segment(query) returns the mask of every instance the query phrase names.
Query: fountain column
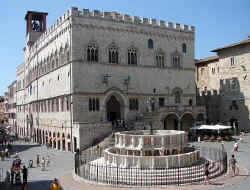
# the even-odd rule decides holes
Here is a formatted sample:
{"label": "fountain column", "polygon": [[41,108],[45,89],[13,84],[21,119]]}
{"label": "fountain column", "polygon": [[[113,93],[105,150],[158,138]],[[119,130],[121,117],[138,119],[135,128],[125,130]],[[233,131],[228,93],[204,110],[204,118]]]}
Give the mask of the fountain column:
{"label": "fountain column", "polygon": [[129,138],[131,138],[131,145],[130,146],[134,148],[135,146],[135,139],[134,138],[136,137],[133,136]]}
{"label": "fountain column", "polygon": [[151,146],[154,146],[154,137],[151,136],[150,138],[151,140]]}
{"label": "fountain column", "polygon": [[139,139],[139,143],[138,148],[142,149],[144,146],[144,140],[143,136],[140,136]]}
{"label": "fountain column", "polygon": [[161,144],[163,148],[165,144],[165,139],[163,135],[162,137],[161,140]]}

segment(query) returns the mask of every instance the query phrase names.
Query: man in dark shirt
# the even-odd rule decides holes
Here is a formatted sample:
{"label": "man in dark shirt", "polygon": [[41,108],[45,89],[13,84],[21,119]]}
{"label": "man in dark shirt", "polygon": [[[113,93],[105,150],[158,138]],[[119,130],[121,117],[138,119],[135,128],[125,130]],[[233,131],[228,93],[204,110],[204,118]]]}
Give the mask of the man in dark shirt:
{"label": "man in dark shirt", "polygon": [[22,172],[23,176],[23,184],[27,184],[27,179],[28,171],[26,167],[27,166],[23,166]]}

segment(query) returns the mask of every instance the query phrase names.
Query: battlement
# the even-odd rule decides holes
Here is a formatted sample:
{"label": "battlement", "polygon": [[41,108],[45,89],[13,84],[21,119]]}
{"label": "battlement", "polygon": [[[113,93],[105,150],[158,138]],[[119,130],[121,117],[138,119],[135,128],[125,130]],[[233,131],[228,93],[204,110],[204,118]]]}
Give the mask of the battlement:
{"label": "battlement", "polygon": [[195,32],[195,28],[194,26],[182,25],[178,23],[174,24],[171,22],[166,23],[165,21],[161,20],[157,21],[156,19],[152,18],[141,18],[136,16],[132,16],[125,14],[121,14],[114,11],[112,12],[102,12],[98,10],[89,11],[89,9],[86,9],[78,10],[78,8],[74,7],[73,6],[70,10],[71,14],[74,16],[87,17],[94,18],[98,18],[112,21],[125,23],[138,24],[152,26],[157,26],[163,28],[171,29],[173,30]]}
{"label": "battlement", "polygon": [[33,50],[30,51],[36,52],[35,51],[35,47],[39,49],[40,47],[45,45],[46,41],[45,39],[49,40],[53,38],[57,37],[58,34],[52,35],[51,34],[59,27],[65,22],[69,20],[71,16],[80,17],[91,18],[95,18],[104,20],[108,20],[113,22],[124,23],[128,23],[145,26],[159,27],[159,28],[172,30],[177,31],[191,32],[195,32],[195,28],[194,26],[182,25],[178,23],[175,24],[171,22],[166,23],[165,21],[161,20],[157,21],[156,19],[152,18],[141,18],[136,16],[132,16],[125,14],[118,13],[114,11],[112,12],[102,12],[98,10],[89,11],[89,9],[85,9],[79,10],[75,7],[71,7],[73,8],[68,9],[63,15],[56,20],[54,24],[53,24],[42,33],[33,45]]}

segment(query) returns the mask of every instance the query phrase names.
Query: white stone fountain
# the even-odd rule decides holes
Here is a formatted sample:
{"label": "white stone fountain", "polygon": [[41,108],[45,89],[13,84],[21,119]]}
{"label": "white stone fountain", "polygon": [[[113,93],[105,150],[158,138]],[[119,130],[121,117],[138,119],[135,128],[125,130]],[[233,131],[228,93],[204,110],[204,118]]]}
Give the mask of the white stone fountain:
{"label": "white stone fountain", "polygon": [[167,130],[153,130],[152,132],[149,130],[143,130],[139,131],[133,131],[119,132],[115,134],[115,146],[111,148],[104,150],[104,160],[106,164],[123,168],[170,168],[183,167],[190,166],[196,163],[200,160],[200,152],[197,150],[193,150],[188,147],[188,142],[187,133],[183,131]]}
{"label": "white stone fountain", "polygon": [[[204,180],[204,167],[205,163],[210,162],[210,178],[217,177],[226,171],[226,167],[222,159],[223,152],[219,150],[213,150],[201,149],[199,150],[188,146],[188,140],[187,133],[183,131],[167,130],[140,130],[136,131],[115,132],[115,146],[105,149],[102,155],[99,148],[85,152],[79,174],[82,178],[88,182],[119,186],[166,186],[172,184],[185,184]],[[214,158],[212,157],[218,154],[218,158]],[[99,156],[95,157],[97,151]]]}

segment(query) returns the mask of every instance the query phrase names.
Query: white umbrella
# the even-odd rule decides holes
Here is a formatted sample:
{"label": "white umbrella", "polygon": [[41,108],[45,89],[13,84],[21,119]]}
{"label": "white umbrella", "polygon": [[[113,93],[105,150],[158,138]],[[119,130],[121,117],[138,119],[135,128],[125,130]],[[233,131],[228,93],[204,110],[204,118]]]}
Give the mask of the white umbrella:
{"label": "white umbrella", "polygon": [[230,129],[231,127],[232,126],[217,125],[198,125],[200,126],[195,126],[189,129],[194,130],[221,130]]}
{"label": "white umbrella", "polygon": [[231,129],[231,126],[217,125],[215,125],[219,131],[220,130]]}

